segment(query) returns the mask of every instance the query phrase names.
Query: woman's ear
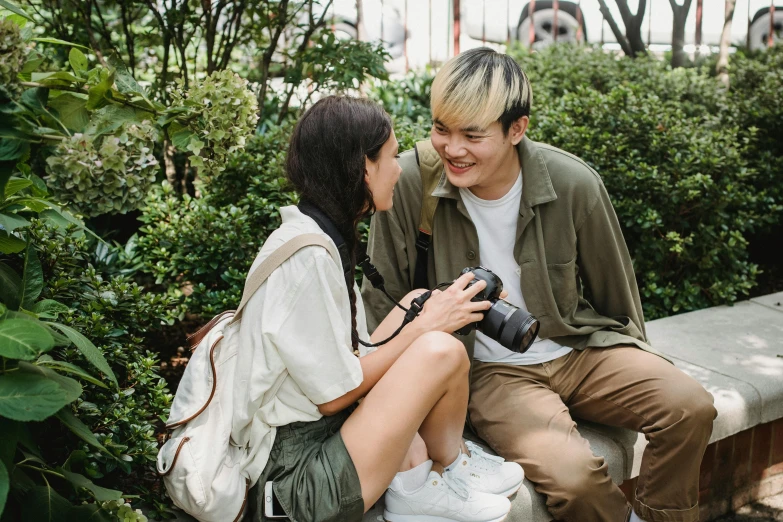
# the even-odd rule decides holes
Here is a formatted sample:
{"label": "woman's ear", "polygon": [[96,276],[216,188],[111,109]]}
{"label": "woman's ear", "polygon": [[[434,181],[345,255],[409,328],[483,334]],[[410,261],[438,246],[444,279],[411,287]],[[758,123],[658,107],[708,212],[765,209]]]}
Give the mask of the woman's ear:
{"label": "woman's ear", "polygon": [[369,184],[370,180],[370,173],[374,171],[377,167],[377,165],[371,161],[368,157],[365,156],[365,163],[364,176],[365,182]]}

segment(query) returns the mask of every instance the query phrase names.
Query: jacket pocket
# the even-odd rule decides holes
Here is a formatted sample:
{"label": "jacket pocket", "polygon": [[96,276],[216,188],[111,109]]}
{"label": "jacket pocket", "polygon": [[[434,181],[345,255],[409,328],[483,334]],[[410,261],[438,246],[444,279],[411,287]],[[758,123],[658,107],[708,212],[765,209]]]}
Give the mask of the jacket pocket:
{"label": "jacket pocket", "polygon": [[571,316],[575,311],[577,307],[579,299],[577,280],[577,272],[576,257],[569,262],[562,264],[547,264],[547,272],[553,298],[560,316],[564,318]]}

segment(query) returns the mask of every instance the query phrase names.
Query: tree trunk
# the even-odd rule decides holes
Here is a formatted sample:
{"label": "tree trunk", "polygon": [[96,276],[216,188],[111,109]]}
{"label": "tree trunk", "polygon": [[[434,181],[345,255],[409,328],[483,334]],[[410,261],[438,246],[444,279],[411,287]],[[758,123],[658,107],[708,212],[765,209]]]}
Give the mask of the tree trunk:
{"label": "tree trunk", "polygon": [[639,0],[636,13],[631,13],[627,0],[615,0],[620,11],[625,27],[625,35],[630,51],[630,56],[634,57],[646,54],[646,47],[642,37],[641,27],[646,11],[646,0]]}
{"label": "tree trunk", "polygon": [[728,90],[730,83],[728,69],[728,56],[731,34],[731,29],[735,7],[736,0],[725,0],[725,11],[724,24],[720,41],[720,48],[719,55],[716,67],[716,71],[718,78],[725,86]]}
{"label": "tree trunk", "polygon": [[357,39],[360,41],[364,41],[365,39],[364,16],[363,11],[363,0],[356,0],[356,6],[357,14],[356,23]]}
{"label": "tree trunk", "polygon": [[685,35],[685,26],[687,17],[692,1],[693,0],[684,0],[682,5],[678,5],[676,0],[669,0],[673,11],[672,46],[672,60],[671,64],[673,68],[680,67],[685,64],[686,58],[684,51]]}
{"label": "tree trunk", "polygon": [[613,17],[606,4],[605,0],[598,0],[602,15],[609,25],[611,30],[621,47],[624,53],[628,56],[633,56],[634,54],[632,49],[626,37],[620,29]]}

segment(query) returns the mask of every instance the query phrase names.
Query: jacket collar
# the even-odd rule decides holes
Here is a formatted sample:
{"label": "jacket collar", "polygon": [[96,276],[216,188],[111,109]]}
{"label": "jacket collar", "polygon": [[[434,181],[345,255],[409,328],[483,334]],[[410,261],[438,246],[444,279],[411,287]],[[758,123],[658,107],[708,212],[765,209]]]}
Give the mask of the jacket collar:
{"label": "jacket collar", "polygon": [[[530,208],[557,199],[543,155],[536,142],[524,137],[522,141],[518,144],[517,149],[520,159],[523,181],[522,206]],[[443,171],[439,182],[431,195],[436,197],[460,200],[459,189],[450,183],[444,171]]]}

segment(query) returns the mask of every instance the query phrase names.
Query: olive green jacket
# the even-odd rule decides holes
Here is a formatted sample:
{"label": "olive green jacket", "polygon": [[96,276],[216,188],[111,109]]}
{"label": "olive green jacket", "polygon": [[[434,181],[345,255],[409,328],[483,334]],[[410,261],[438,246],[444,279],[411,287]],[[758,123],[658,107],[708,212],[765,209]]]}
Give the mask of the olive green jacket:
{"label": "olive green jacket", "polygon": [[[514,254],[521,269],[521,287],[528,309],[540,322],[539,336],[577,349],[630,343],[660,356],[647,342],[642,309],[631,259],[610,199],[599,175],[579,158],[553,147],[524,138],[518,146],[522,170],[523,186]],[[373,215],[367,252],[385,280],[387,291],[398,300],[412,289],[417,254],[416,247],[422,197],[422,182],[415,152],[411,150],[402,154],[399,161],[403,171],[395,189],[393,209]],[[428,258],[428,280],[431,287],[455,279],[464,267],[480,265],[479,238],[457,188],[450,183],[444,173],[432,194],[440,198],[433,222],[432,240]],[[394,305],[365,279],[362,288],[369,329],[373,331]],[[463,339],[472,359],[474,338],[473,334]]]}

